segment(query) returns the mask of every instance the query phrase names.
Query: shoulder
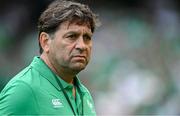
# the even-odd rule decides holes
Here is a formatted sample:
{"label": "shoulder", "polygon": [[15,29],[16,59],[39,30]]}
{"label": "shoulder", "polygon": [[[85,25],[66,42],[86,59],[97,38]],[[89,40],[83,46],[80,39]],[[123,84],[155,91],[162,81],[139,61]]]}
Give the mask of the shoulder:
{"label": "shoulder", "polygon": [[3,91],[2,92],[0,98],[0,113],[9,115],[14,114],[22,114],[20,113],[24,114],[29,113],[27,112],[31,109],[25,109],[28,108],[32,108],[36,106],[36,100],[33,92],[30,86],[24,82],[22,81],[17,81],[13,83],[12,84],[12,85],[8,87]]}
{"label": "shoulder", "polygon": [[33,93],[32,88],[26,83],[24,81],[16,80],[18,81],[9,82],[11,83],[7,84],[7,86],[3,89],[1,93],[1,97],[8,99],[7,102],[12,102],[12,103],[20,100],[20,97],[22,101],[23,100],[27,98],[31,95],[32,97]]}
{"label": "shoulder", "polygon": [[36,100],[32,86],[23,79],[20,78],[26,78],[29,68],[27,68],[25,69],[14,77],[5,87],[2,91],[0,95],[0,113],[8,115],[15,114],[19,114],[24,113],[25,115],[28,111],[27,107],[32,108],[34,107],[32,106],[36,106]]}

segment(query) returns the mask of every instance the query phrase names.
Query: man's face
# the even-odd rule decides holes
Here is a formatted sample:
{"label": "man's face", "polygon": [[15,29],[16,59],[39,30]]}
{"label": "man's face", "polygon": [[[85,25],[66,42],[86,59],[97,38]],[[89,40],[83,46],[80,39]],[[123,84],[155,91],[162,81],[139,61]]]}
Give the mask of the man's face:
{"label": "man's face", "polygon": [[91,41],[92,35],[92,33],[90,27],[89,29],[87,25],[79,25],[75,23],[70,24],[67,22],[63,22],[60,27],[55,33],[52,39],[50,39],[49,53],[49,57],[55,68],[59,68],[64,70],[74,71],[78,72],[84,69],[88,63],[90,59],[91,50],[92,44],[92,39]]}

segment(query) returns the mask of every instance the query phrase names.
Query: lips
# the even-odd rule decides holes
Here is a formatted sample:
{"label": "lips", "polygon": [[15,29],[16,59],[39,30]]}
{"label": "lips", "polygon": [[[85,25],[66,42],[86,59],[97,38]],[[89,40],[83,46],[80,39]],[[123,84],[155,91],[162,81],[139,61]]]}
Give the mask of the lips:
{"label": "lips", "polygon": [[78,57],[87,58],[83,55],[76,55],[74,56],[72,57]]}
{"label": "lips", "polygon": [[72,57],[73,59],[80,60],[86,60],[86,57],[83,55],[76,55]]}

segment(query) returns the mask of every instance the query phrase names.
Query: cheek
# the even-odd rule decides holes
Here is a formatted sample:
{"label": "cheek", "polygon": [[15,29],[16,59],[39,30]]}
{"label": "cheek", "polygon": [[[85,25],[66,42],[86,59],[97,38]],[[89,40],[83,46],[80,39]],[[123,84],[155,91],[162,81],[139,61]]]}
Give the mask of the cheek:
{"label": "cheek", "polygon": [[88,48],[89,48],[90,53],[92,49],[92,43],[91,43]]}
{"label": "cheek", "polygon": [[71,56],[73,50],[73,46],[61,46],[59,49],[60,54],[64,57],[64,60],[69,60]]}
{"label": "cheek", "polygon": [[92,49],[92,46],[89,46],[87,50],[88,52],[88,56],[90,57]]}
{"label": "cheek", "polygon": [[89,47],[89,51],[91,54],[92,47]]}

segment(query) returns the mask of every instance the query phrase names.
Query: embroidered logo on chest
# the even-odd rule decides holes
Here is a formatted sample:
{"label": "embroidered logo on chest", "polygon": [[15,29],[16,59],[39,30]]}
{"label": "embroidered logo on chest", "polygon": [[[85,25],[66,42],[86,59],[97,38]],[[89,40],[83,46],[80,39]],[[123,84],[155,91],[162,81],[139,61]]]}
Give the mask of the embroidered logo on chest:
{"label": "embroidered logo on chest", "polygon": [[52,99],[52,104],[54,108],[57,108],[64,107],[60,100],[61,99]]}

